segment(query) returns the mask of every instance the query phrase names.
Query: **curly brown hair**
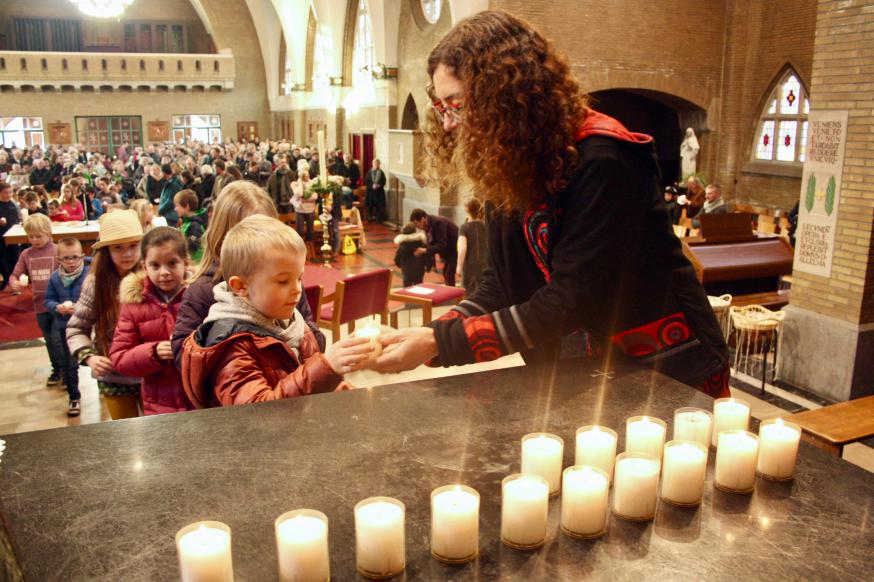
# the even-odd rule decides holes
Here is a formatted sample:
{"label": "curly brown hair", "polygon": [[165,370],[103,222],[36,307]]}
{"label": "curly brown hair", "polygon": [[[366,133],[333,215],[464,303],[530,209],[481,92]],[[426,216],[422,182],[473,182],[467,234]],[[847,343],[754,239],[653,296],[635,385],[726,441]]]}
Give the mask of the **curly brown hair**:
{"label": "curly brown hair", "polygon": [[431,78],[441,63],[466,86],[460,125],[453,132],[445,132],[436,113],[431,110],[426,128],[427,148],[436,174],[456,181],[462,171],[469,177],[479,195],[503,209],[525,211],[565,187],[577,161],[575,135],[586,116],[587,98],[572,75],[566,58],[546,39],[528,23],[503,11],[484,11],[462,21],[446,34],[428,56],[428,73]]}

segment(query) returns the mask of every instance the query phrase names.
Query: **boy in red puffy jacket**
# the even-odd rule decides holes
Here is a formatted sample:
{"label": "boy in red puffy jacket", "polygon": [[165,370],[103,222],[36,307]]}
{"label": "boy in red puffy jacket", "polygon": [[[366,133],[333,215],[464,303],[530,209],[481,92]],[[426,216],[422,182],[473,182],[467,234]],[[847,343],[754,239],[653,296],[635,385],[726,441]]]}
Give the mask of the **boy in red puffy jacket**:
{"label": "boy in red puffy jacket", "polygon": [[198,407],[226,406],[279,399],[344,389],[343,374],[359,369],[373,350],[367,338],[348,338],[333,344],[322,355],[314,335],[296,308],[302,291],[301,280],[307,249],[296,231],[274,218],[256,214],[243,220],[229,231],[222,244],[220,262],[225,281],[214,287],[215,303],[201,326],[184,341],[181,362],[183,385],[189,399]]}
{"label": "boy in red puffy jacket", "polygon": [[124,375],[142,378],[141,397],[145,415],[185,411],[193,408],[183,392],[179,373],[174,363],[170,340],[185,288],[184,278],[187,261],[187,242],[179,230],[169,227],[158,227],[149,231],[143,238],[141,244],[143,270],[131,273],[122,280],[120,291],[120,311],[109,355],[116,370]]}

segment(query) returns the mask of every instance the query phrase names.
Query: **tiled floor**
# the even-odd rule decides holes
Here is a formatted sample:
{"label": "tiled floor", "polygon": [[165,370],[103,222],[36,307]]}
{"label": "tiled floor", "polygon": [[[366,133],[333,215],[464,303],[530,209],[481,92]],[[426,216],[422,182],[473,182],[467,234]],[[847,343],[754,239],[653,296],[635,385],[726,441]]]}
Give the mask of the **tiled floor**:
{"label": "tiled floor", "polygon": [[[30,347],[0,348],[0,435],[21,432],[108,421],[109,417],[88,369],[80,367],[80,388],[82,392],[82,416],[70,420],[66,415],[67,393],[61,388],[47,388],[44,383],[50,371],[47,353],[41,342],[30,342]],[[806,398],[788,390],[769,385],[765,396],[761,398],[758,389],[760,384],[755,378],[737,374],[732,389],[732,394],[751,402],[753,416],[760,420],[799,410],[818,407],[823,403],[814,398]],[[348,379],[353,385],[363,388],[440,376],[469,373],[498,368],[525,365],[519,356],[510,356],[490,363],[452,368],[428,368],[423,366],[403,374],[382,375],[367,371],[351,374]],[[333,265],[349,274],[376,268],[393,267],[394,247],[392,230],[380,225],[368,225],[367,246],[363,254],[342,256]],[[862,444],[854,444],[845,448],[844,459],[874,473],[874,449]],[[412,310],[399,316],[401,327],[421,324],[421,311]],[[437,283],[442,282],[442,277],[435,273],[428,273],[425,281]],[[398,286],[402,283],[398,271],[392,284]],[[438,317],[446,308],[436,308],[433,316]],[[322,268],[314,265],[307,268]]]}

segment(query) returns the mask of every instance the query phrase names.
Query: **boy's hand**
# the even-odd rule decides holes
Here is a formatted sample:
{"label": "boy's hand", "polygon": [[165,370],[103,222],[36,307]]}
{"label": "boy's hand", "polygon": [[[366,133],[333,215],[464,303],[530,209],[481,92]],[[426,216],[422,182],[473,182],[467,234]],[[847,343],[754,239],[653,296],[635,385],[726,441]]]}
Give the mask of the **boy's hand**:
{"label": "boy's hand", "polygon": [[174,358],[170,341],[166,340],[158,343],[156,347],[156,353],[159,359],[164,360],[173,360]]}
{"label": "boy's hand", "polygon": [[349,337],[329,346],[324,355],[333,371],[337,374],[341,376],[360,369],[364,363],[369,357],[373,350],[368,338]]}
{"label": "boy's hand", "polygon": [[20,283],[17,279],[13,278],[9,281],[9,286],[10,286],[13,292],[20,292],[21,288],[21,284]]}

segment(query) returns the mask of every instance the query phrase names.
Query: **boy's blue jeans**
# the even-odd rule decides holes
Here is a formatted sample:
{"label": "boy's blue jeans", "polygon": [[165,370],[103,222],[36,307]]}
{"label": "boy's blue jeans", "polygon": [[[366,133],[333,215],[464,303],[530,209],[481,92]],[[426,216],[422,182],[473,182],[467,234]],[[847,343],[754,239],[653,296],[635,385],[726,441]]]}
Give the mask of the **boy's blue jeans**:
{"label": "boy's blue jeans", "polygon": [[63,376],[70,399],[80,399],[80,394],[78,387],[78,362],[69,352],[65,336],[65,329],[59,326],[50,312],[36,314],[37,322],[44,337],[52,366],[53,372]]}

